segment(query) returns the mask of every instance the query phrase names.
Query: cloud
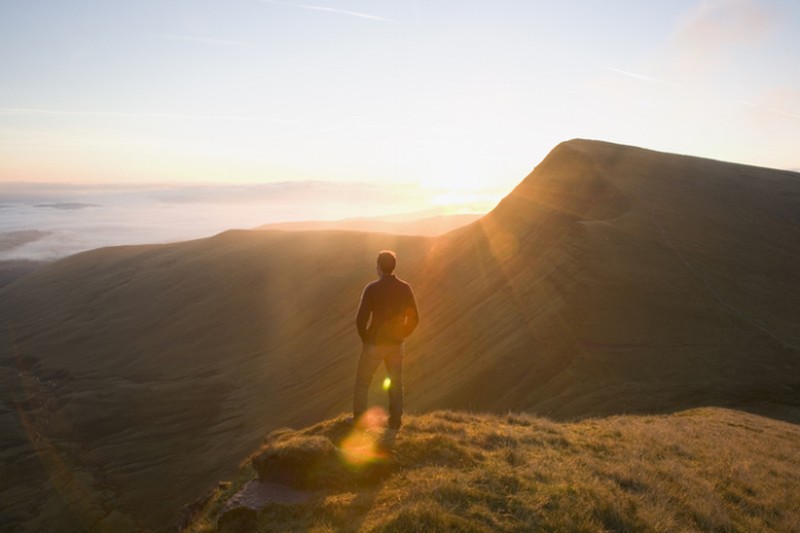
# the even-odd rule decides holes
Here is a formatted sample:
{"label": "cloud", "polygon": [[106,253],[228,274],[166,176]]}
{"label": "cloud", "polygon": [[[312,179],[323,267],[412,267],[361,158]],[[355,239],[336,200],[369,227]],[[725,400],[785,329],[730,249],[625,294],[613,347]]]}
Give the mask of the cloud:
{"label": "cloud", "polygon": [[[0,183],[0,250],[0,261],[18,259],[52,260],[85,250],[111,245],[171,242],[205,237],[233,228],[252,228],[271,223],[313,220],[336,220],[354,216],[372,217],[414,212],[431,207],[432,192],[413,184],[386,185],[381,183],[307,181],[234,185],[216,184],[194,185],[124,184]],[[63,207],[79,203],[96,205],[85,209],[51,208],[57,205]],[[52,203],[49,209],[35,206]]]}
{"label": "cloud", "polygon": [[713,48],[734,42],[755,42],[769,32],[775,21],[775,13],[764,5],[753,0],[702,0],[685,13],[675,35],[675,39],[682,44],[701,49]]}
{"label": "cloud", "polygon": [[288,6],[311,10],[327,12],[356,17],[384,22],[393,22],[389,19],[374,15],[329,7],[295,3],[278,0],[261,0],[261,2]]}
{"label": "cloud", "polygon": [[778,19],[778,13],[764,4],[753,0],[702,0],[684,13],[667,45],[673,68],[684,73],[696,74],[709,70],[714,70],[727,62],[735,45],[758,43],[776,27]]}

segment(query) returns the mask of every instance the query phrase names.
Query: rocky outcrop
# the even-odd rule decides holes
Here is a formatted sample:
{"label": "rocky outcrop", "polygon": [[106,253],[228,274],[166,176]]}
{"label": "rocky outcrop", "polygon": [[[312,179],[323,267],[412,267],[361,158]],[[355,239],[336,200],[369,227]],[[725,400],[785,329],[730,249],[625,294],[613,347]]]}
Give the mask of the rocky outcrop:
{"label": "rocky outcrop", "polygon": [[270,504],[300,504],[308,502],[312,496],[311,491],[295,489],[286,485],[282,484],[252,480],[244,485],[244,487],[231,498],[220,513],[217,520],[217,531],[222,532],[236,532],[255,531],[257,526],[258,512]]}
{"label": "rocky outcrop", "polygon": [[342,419],[323,425],[321,433],[293,432],[278,430],[269,436],[265,445],[253,456],[252,466],[259,477],[248,482],[227,502],[217,518],[217,529],[221,532],[243,532],[256,530],[260,512],[269,505],[294,505],[308,502],[317,495],[327,490],[366,484],[379,480],[391,470],[391,449],[396,432],[377,427],[353,427]]}

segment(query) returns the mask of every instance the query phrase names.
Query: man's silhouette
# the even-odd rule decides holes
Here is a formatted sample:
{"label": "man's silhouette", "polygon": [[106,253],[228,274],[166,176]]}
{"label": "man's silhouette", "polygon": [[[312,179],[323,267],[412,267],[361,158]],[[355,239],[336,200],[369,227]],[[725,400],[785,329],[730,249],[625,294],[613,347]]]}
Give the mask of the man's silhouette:
{"label": "man's silhouette", "polygon": [[384,363],[389,381],[389,428],[399,429],[403,412],[402,364],[404,349],[404,339],[413,332],[418,322],[418,313],[413,291],[409,284],[399,279],[393,274],[396,264],[396,254],[391,251],[383,251],[378,254],[377,263],[378,280],[370,283],[364,288],[356,320],[357,331],[363,343],[357,371],[354,395],[354,422],[366,411],[368,390],[374,374],[380,363]]}

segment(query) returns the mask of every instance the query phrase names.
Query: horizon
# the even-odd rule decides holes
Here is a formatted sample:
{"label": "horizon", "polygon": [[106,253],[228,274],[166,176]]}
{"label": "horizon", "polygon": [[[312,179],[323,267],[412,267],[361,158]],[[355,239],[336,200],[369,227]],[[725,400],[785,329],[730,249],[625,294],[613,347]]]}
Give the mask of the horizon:
{"label": "horizon", "polygon": [[0,184],[0,262],[20,260],[49,261],[96,248],[121,245],[160,244],[208,237],[232,229],[257,229],[261,226],[278,223],[320,221],[326,222],[363,219],[367,231],[371,222],[399,217],[410,221],[449,215],[487,213],[499,200],[493,191],[474,191],[471,196],[451,197],[445,191],[426,189],[410,184],[399,190],[379,184],[316,181],[241,185],[210,184],[200,185],[139,185],[107,184],[93,185],[20,183]]}
{"label": "horizon", "polygon": [[[47,262],[85,251],[112,246],[163,244],[206,238],[230,230],[258,230],[287,224],[330,223],[329,228],[352,229],[353,225],[336,223],[363,222],[363,230],[403,234],[436,235],[469,223],[467,218],[445,220],[454,215],[484,215],[491,212],[522,180],[509,189],[491,188],[456,191],[410,183],[333,182],[324,180],[312,180],[246,184],[238,183],[97,183],[91,184],[20,182],[0,182],[0,262],[28,261]],[[390,230],[382,223],[401,224]],[[424,230],[418,223],[430,222]]]}
{"label": "horizon", "polygon": [[484,190],[509,191],[558,143],[571,138],[592,138],[657,150],[787,170],[800,169],[796,147],[800,134],[800,36],[791,30],[800,23],[800,5],[784,0],[708,0],[632,6],[620,0],[600,7],[579,0],[555,5],[512,2],[490,8],[480,4],[443,2],[433,5],[327,1],[306,2],[255,0],[233,4],[205,0],[190,3],[118,5],[101,2],[41,3],[11,2],[0,5],[0,46],[9,52],[0,58],[5,83],[0,105],[0,187],[17,182],[94,184],[249,185],[283,182],[366,182],[391,187],[403,183],[456,196]]}

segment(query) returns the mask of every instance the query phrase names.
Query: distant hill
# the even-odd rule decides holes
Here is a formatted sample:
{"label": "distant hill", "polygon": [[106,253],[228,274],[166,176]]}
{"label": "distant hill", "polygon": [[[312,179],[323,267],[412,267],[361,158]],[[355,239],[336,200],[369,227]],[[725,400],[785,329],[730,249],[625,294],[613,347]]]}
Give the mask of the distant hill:
{"label": "distant hill", "polygon": [[469,224],[481,218],[481,214],[454,214],[452,215],[440,215],[404,220],[388,220],[380,218],[357,218],[327,221],[289,222],[268,224],[256,228],[262,230],[303,231],[342,230],[398,234],[405,235],[438,236]]}
{"label": "distant hill", "polygon": [[800,178],[799,174],[662,153],[595,141],[574,140],[561,144],[494,210],[476,222],[435,238],[346,231],[231,231],[206,239],[166,245],[105,248],[72,256],[33,272],[0,290],[0,458],[4,467],[0,489],[0,522],[34,532],[57,522],[63,530],[84,527],[112,530],[169,527],[181,506],[224,477],[275,427],[306,425],[348,410],[359,345],[352,322],[361,288],[374,277],[375,252],[388,247],[399,252],[398,274],[415,285],[423,321],[407,345],[406,378],[409,410],[465,409],[497,412],[524,411],[561,419],[629,413],[668,413],[699,406],[726,406],[797,422],[800,411],[800,268]]}
{"label": "distant hill", "polygon": [[19,278],[36,270],[48,263],[45,261],[38,261],[22,259],[16,259],[12,260],[0,260],[0,288],[8,285]]}

